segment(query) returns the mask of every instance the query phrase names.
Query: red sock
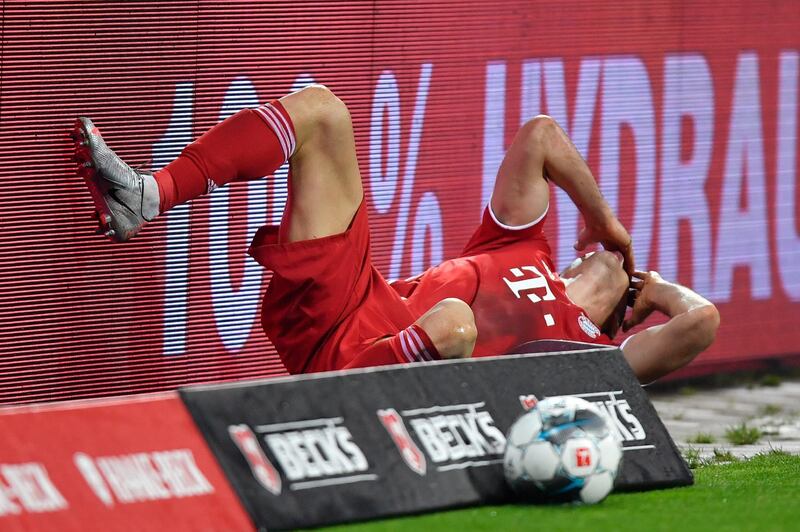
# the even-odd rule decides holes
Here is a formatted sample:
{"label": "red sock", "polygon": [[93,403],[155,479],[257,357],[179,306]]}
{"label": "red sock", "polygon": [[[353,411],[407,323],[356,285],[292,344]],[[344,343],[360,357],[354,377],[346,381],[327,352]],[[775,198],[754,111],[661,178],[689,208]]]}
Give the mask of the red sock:
{"label": "red sock", "polygon": [[360,353],[341,369],[348,369],[390,365],[402,363],[424,362],[434,360],[439,360],[440,356],[435,346],[425,331],[418,324],[413,324],[394,336],[380,340]]}
{"label": "red sock", "polygon": [[255,109],[247,109],[240,111],[216,125],[184,149],[179,157],[154,174],[160,192],[160,211],[164,212],[174,206],[207,193],[218,186],[222,186],[236,180],[254,179],[271,174],[292,156],[295,148],[294,127],[288,114],[279,101],[275,100]]}
{"label": "red sock", "polygon": [[428,335],[422,327],[416,324],[413,324],[390,339],[390,343],[397,356],[397,358],[404,362],[409,362],[437,360],[441,358],[434,344]]}

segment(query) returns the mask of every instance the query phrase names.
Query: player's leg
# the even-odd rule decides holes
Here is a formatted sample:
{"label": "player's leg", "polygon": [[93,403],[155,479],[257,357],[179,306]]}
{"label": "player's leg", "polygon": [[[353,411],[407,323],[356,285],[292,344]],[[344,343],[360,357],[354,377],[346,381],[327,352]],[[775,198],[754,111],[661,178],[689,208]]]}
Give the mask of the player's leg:
{"label": "player's leg", "polygon": [[296,132],[297,146],[290,160],[291,167],[288,200],[281,227],[281,239],[289,242],[322,237],[345,232],[364,197],[356,153],[352,122],[346,105],[328,89],[320,85],[315,85],[281,98],[280,102],[291,117]]}
{"label": "player's leg", "polygon": [[[185,202],[232,181],[252,179],[271,174],[289,158],[295,173],[289,187],[295,198],[289,224],[292,239],[324,236],[346,227],[362,195],[349,116],[343,103],[322,86],[311,87],[255,109],[245,109],[222,121],[184,149],[179,157],[154,175],[137,171],[125,164],[106,144],[90,120],[82,118],[76,122],[75,139],[79,168],[89,187],[98,210],[102,228],[116,241],[128,240],[147,222],[176,204]],[[312,200],[321,200],[317,209],[308,207]],[[311,187],[317,188],[312,192],[303,189]]]}
{"label": "player's leg", "polygon": [[458,298],[448,298],[439,302],[419,318],[415,323],[425,330],[435,347],[441,358],[467,358],[471,356],[477,337],[477,330],[473,313],[468,304]]}
{"label": "player's leg", "polygon": [[550,116],[540,115],[525,123],[519,130],[505,156],[498,172],[491,202],[491,207],[494,214],[501,223],[511,226],[523,226],[536,220],[545,213],[549,202],[549,186],[545,178],[579,174],[591,176],[591,171],[567,135]]}
{"label": "player's leg", "polygon": [[117,241],[125,241],[134,236],[144,224],[177,204],[186,202],[237,179],[249,179],[271,174],[290,156],[295,142],[291,122],[280,104],[275,102],[254,109],[246,109],[238,112],[216,125],[184,149],[179,157],[154,174],[132,169],[107,146],[98,130],[88,118],[78,118],[74,132],[76,157],[79,163],[79,172],[84,178],[92,194],[102,228],[108,236]]}
{"label": "player's leg", "polygon": [[478,335],[471,307],[461,300],[449,297],[436,304],[408,328],[391,337],[383,338],[357,355],[346,365],[345,369],[386,365],[440,359],[470,358]]}
{"label": "player's leg", "polygon": [[621,254],[617,252],[597,251],[576,260],[560,274],[566,286],[567,295],[577,305],[583,308],[589,318],[611,337],[617,332],[625,313],[627,298],[628,278],[623,268]]}

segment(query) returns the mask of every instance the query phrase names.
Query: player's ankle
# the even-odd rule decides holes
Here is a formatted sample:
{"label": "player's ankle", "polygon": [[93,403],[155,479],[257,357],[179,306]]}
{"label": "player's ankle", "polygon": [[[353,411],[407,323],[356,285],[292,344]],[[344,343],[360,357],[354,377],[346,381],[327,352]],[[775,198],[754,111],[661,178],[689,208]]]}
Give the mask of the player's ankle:
{"label": "player's ankle", "polygon": [[153,176],[158,187],[159,199],[159,214],[163,213],[172,208],[177,202],[177,193],[175,183],[169,171],[165,168],[154,173]]}

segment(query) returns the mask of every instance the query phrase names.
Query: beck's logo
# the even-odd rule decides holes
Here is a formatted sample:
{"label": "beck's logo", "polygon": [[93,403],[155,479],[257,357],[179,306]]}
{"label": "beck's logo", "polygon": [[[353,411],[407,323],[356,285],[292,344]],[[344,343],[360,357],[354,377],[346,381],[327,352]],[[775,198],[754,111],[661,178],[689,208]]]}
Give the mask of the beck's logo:
{"label": "beck's logo", "polygon": [[[421,476],[426,473],[426,463],[429,459],[435,466],[437,471],[443,471],[486,466],[501,462],[506,441],[503,432],[497,428],[491,414],[485,410],[485,402],[440,406],[433,406],[398,412],[393,409],[381,410],[377,412],[379,418],[393,439],[399,451],[410,468]],[[420,443],[424,453],[415,445],[415,440]],[[406,429],[406,422],[411,430],[411,434]]]}
{"label": "beck's logo", "polygon": [[274,495],[280,495],[282,487],[280,475],[268,460],[260,446],[255,435],[247,425],[241,424],[239,425],[232,425],[228,427],[228,431],[232,439],[239,449],[247,461],[256,480],[266,489]]}
{"label": "beck's logo", "polygon": [[389,433],[406,463],[412,470],[420,475],[425,475],[426,471],[426,460],[424,455],[415,444],[409,435],[406,429],[402,418],[395,409],[378,410],[377,414],[381,422]]}
{"label": "beck's logo", "polygon": [[[364,454],[355,442],[342,417],[294,421],[255,426],[252,431],[248,425],[229,425],[229,433],[249,464],[256,480],[273,495],[280,495],[282,488],[281,472],[291,491],[334,485],[377,480],[379,475],[369,473],[369,464]],[[275,460],[270,461],[265,451]]]}

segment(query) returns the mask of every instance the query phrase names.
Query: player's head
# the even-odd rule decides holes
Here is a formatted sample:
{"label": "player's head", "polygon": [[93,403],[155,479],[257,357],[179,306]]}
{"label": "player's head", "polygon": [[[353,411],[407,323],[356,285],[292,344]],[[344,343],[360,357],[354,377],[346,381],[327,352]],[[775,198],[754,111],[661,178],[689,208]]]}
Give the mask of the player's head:
{"label": "player's head", "polygon": [[625,314],[629,279],[623,268],[623,257],[619,252],[597,251],[586,255],[575,260],[561,275],[567,285],[567,293],[574,302],[585,310],[591,320],[600,325],[603,332],[612,337],[617,333]]}

